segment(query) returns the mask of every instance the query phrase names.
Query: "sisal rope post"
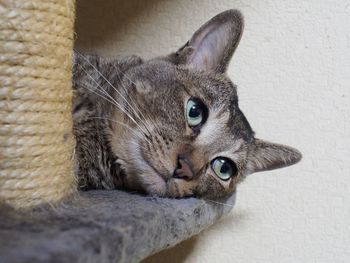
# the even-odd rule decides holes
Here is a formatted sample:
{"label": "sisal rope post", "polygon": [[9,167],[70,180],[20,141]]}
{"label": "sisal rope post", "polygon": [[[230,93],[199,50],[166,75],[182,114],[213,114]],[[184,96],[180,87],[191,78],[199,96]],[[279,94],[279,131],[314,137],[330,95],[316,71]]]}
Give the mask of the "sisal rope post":
{"label": "sisal rope post", "polygon": [[75,187],[75,181],[73,173],[73,158],[74,140],[72,134],[72,120],[71,113],[72,91],[71,83],[72,71],[73,31],[75,14],[74,0],[0,0],[0,202],[4,202],[17,208],[28,207],[45,203],[55,204],[74,191]]}

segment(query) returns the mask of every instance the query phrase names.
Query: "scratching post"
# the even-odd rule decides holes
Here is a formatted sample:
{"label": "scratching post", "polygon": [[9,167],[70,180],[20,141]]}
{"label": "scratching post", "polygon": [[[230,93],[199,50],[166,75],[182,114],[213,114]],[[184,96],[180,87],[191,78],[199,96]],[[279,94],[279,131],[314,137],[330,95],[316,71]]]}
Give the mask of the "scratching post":
{"label": "scratching post", "polygon": [[18,208],[36,205],[43,203],[56,203],[74,190],[74,179],[72,167],[72,157],[74,146],[72,132],[71,108],[72,94],[71,82],[72,72],[73,29],[75,16],[74,7],[74,0],[0,0],[0,201]]}

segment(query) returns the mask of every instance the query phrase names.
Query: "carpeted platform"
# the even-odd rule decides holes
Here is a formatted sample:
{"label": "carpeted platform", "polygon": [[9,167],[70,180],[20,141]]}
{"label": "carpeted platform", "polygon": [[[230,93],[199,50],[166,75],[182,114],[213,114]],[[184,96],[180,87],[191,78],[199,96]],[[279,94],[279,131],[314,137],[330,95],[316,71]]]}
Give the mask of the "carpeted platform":
{"label": "carpeted platform", "polygon": [[90,191],[81,193],[81,195],[65,205],[54,209],[42,209],[27,213],[20,213],[4,207],[0,208],[0,252],[1,262],[124,262],[137,262],[150,255],[163,249],[174,245],[198,233],[215,222],[219,217],[229,212],[234,204],[235,196],[226,201],[226,205],[222,205],[211,202],[193,198],[183,199],[170,199],[149,197],[118,191]]}

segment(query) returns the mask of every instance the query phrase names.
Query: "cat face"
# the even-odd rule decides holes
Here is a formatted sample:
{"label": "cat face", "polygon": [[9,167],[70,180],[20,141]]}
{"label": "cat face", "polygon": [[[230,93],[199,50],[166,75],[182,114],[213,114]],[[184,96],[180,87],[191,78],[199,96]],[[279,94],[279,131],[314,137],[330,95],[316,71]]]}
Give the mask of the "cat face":
{"label": "cat face", "polygon": [[129,188],[141,189],[150,194],[169,197],[200,196],[216,199],[230,195],[234,192],[238,183],[247,175],[254,172],[286,166],[297,162],[302,157],[298,151],[290,147],[270,143],[254,138],[254,133],[245,117],[239,108],[236,87],[225,74],[228,64],[241,37],[244,22],[239,12],[230,10],[215,17],[200,28],[193,36],[187,44],[171,55],[154,59],[140,64],[126,71],[120,85],[125,88],[116,97],[123,110],[115,109],[112,116],[120,122],[111,124],[110,140],[114,154],[118,156],[119,162],[127,175]]}

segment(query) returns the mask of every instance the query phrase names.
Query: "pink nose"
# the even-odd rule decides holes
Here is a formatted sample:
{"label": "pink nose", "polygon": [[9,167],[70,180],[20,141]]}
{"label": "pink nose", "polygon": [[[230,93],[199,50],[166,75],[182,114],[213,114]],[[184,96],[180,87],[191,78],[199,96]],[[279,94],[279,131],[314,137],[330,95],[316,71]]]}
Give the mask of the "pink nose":
{"label": "pink nose", "polygon": [[193,175],[192,165],[191,161],[185,157],[179,156],[178,159],[177,166],[174,172],[174,176],[175,178],[179,178],[187,180],[191,180],[192,179],[194,174]]}

